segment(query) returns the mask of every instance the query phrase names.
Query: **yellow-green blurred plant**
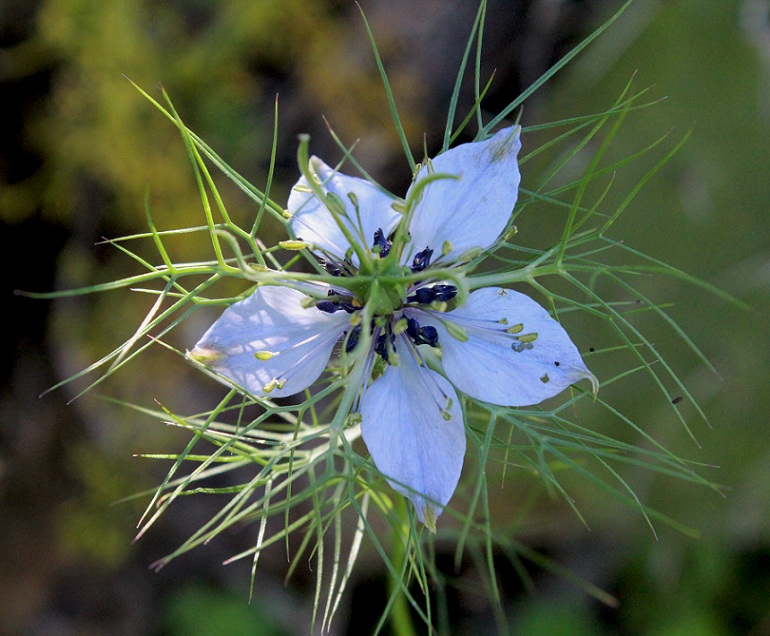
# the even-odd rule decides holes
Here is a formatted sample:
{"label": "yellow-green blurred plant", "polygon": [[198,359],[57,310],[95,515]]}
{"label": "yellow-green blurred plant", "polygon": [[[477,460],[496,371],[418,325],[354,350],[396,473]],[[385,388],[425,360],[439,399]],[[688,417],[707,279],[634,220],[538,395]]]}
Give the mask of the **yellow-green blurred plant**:
{"label": "yellow-green blurred plant", "polygon": [[[95,0],[50,0],[42,2],[35,18],[35,30],[25,44],[7,52],[12,67],[22,74],[52,68],[51,90],[48,99],[28,115],[30,136],[45,162],[26,182],[3,185],[0,212],[7,221],[21,220],[41,210],[45,216],[65,222],[87,209],[82,199],[95,189],[99,214],[119,228],[137,227],[143,222],[142,197],[151,180],[153,197],[171,227],[186,223],[196,202],[172,130],[158,124],[123,75],[146,87],[163,82],[196,128],[208,130],[208,138],[249,170],[261,169],[269,153],[272,125],[272,75],[290,74],[305,97],[316,103],[343,136],[358,136],[365,122],[385,121],[389,113],[378,98],[376,69],[361,67],[344,53],[344,26],[330,13],[324,0],[237,0],[225,3],[156,3],[139,0],[118,0],[106,3]],[[411,135],[421,128],[412,112],[402,114]],[[395,81],[413,88],[415,83],[406,76]]]}

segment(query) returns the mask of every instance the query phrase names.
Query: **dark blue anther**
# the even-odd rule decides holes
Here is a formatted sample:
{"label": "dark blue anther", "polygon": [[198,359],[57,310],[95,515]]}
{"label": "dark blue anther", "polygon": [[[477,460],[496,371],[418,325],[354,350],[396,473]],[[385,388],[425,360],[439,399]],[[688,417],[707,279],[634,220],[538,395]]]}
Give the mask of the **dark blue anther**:
{"label": "dark blue anther", "polygon": [[323,266],[324,270],[333,276],[337,277],[338,276],[343,276],[344,272],[343,268],[339,265],[331,261],[324,261]]}
{"label": "dark blue anther", "polygon": [[407,298],[407,302],[415,302],[421,304],[429,304],[435,301],[446,302],[455,297],[458,291],[455,286],[443,284],[438,284],[431,287],[423,287],[418,289],[411,295]]}
{"label": "dark blue anther", "polygon": [[457,289],[454,285],[441,284],[437,284],[432,288],[436,295],[435,299],[439,301],[448,301],[455,297],[457,293]]}
{"label": "dark blue anther", "polygon": [[330,297],[334,297],[333,299],[317,301],[316,306],[320,311],[327,313],[335,313],[336,311],[343,310],[350,314],[359,309],[353,304],[354,298],[351,296],[337,294],[334,290],[329,290],[328,295]]}
{"label": "dark blue anther", "polygon": [[[354,299],[350,296],[341,296],[342,300],[336,301],[341,309],[345,311],[349,314],[351,314],[359,309],[352,302]],[[347,303],[347,300],[352,301]]]}
{"label": "dark blue anther", "polygon": [[357,326],[348,332],[347,341],[345,347],[345,352],[350,353],[356,346],[358,342],[361,331],[361,326]]}
{"label": "dark blue anther", "polygon": [[427,344],[434,347],[438,344],[438,332],[434,327],[430,326],[420,327],[418,321],[413,318],[407,318],[407,328],[406,332],[415,345]]}
{"label": "dark blue anther", "polygon": [[389,363],[388,341],[389,341],[392,349],[395,353],[395,337],[388,326],[387,331],[383,330],[377,338],[374,347],[375,353],[379,354],[385,361]]}
{"label": "dark blue anther", "polygon": [[436,294],[432,287],[423,287],[416,290],[415,293],[408,297],[407,300],[409,302],[416,302],[420,304],[429,304],[433,302],[436,298]]}
{"label": "dark blue anther", "polygon": [[434,251],[427,246],[425,249],[415,255],[413,259],[413,262],[410,268],[412,272],[418,272],[422,271],[427,268],[430,264],[431,258]]}
{"label": "dark blue anther", "polygon": [[[373,250],[376,252],[378,251],[380,258],[385,258],[388,254],[391,248],[392,243],[386,238],[382,229],[378,228],[374,234]],[[379,248],[379,251],[376,249]]]}
{"label": "dark blue anther", "polygon": [[409,337],[413,340],[418,336],[419,325],[418,321],[414,318],[408,317],[407,320],[407,327],[406,331]]}
{"label": "dark blue anther", "polygon": [[323,260],[322,265],[325,271],[335,277],[342,276],[353,276],[354,270],[352,263],[346,258],[342,263],[338,263],[328,260]]}
{"label": "dark blue anther", "polygon": [[427,344],[434,347],[438,344],[438,332],[434,327],[430,326],[425,326],[418,329],[419,342],[416,344]]}
{"label": "dark blue anther", "polygon": [[334,313],[340,309],[339,304],[333,301],[325,300],[316,302],[316,306],[320,311],[331,314]]}

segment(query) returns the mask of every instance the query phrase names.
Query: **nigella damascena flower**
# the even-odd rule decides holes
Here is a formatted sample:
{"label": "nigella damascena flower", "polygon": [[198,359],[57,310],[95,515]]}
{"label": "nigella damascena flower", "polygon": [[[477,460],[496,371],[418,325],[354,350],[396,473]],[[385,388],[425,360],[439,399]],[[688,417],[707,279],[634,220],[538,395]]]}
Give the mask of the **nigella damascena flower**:
{"label": "nigella damascena flower", "polygon": [[[584,377],[597,384],[565,330],[537,302],[513,290],[493,287],[478,289],[461,297],[447,272],[459,272],[470,257],[491,246],[505,227],[516,202],[520,178],[517,155],[520,148],[519,127],[511,127],[486,140],[457,146],[422,165],[403,201],[366,180],[338,173],[314,156],[309,163],[312,184],[303,176],[293,189],[288,202],[292,228],[320,260],[332,284],[263,285],[245,299],[230,306],[199,341],[190,355],[215,371],[218,377],[255,396],[281,397],[301,392],[319,379],[336,347],[364,366],[364,379],[357,405],[362,435],[374,462],[395,490],[412,500],[418,517],[430,529],[457,487],[462,467],[466,443],[462,410],[456,391],[498,406],[536,405]],[[427,347],[439,354],[441,371],[428,367],[424,358]],[[371,306],[370,324],[362,324],[362,307]],[[359,345],[364,340],[371,343],[366,351]],[[382,372],[371,382],[373,368]]]}

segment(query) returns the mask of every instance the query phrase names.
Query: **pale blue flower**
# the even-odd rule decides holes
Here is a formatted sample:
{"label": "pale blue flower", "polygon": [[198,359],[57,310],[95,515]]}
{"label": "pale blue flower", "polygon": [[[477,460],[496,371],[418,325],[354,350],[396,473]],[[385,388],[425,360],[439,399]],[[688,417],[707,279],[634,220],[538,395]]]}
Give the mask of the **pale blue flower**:
{"label": "pale blue flower", "polygon": [[[431,273],[439,268],[452,269],[493,244],[505,228],[516,201],[520,179],[517,157],[520,148],[519,127],[504,129],[486,141],[459,145],[423,165],[403,201],[368,181],[338,173],[314,156],[309,166],[316,179],[315,191],[303,176],[292,191],[287,205],[295,235],[309,244],[336,282],[332,285],[259,286],[251,296],[230,306],[203,336],[190,355],[209,366],[222,379],[255,396],[283,397],[303,391],[319,379],[337,345],[365,365],[365,378],[358,406],[362,436],[376,465],[396,491],[412,500],[419,520],[433,530],[436,519],[453,494],[460,476],[466,445],[463,415],[456,391],[498,406],[536,405],[585,377],[597,384],[565,330],[542,307],[528,297],[510,289],[484,288],[471,292],[457,305],[457,287]],[[413,276],[409,285],[383,283],[385,301],[370,295],[354,277],[360,271],[392,282],[394,272]],[[369,327],[373,343],[369,351],[358,351],[361,307],[369,301],[377,318]],[[442,373],[427,367],[424,357],[427,347],[439,352]],[[379,378],[368,382],[377,359],[384,368]],[[430,174],[455,177],[425,180]]]}

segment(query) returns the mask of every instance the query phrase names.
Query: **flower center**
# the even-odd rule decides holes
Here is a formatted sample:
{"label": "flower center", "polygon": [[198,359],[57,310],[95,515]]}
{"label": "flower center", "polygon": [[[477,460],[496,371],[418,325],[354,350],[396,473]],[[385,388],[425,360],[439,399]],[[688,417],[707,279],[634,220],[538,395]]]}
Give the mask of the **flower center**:
{"label": "flower center", "polygon": [[[330,289],[327,298],[316,302],[316,309],[326,313],[341,311],[353,314],[361,310],[365,303],[373,299],[380,310],[374,312],[380,318],[371,320],[370,329],[374,341],[373,350],[387,362],[391,363],[391,353],[396,353],[396,335],[403,333],[416,345],[426,344],[433,347],[438,346],[439,335],[433,326],[421,326],[414,317],[406,316],[401,311],[405,305],[412,307],[430,307],[437,303],[444,303],[456,297],[457,289],[452,285],[419,281],[410,285],[393,281],[403,274],[404,269],[394,261],[387,263],[392,244],[380,227],[374,234],[372,250],[384,267],[377,267],[376,261],[374,274],[368,287],[362,294],[364,301],[346,289],[342,291]],[[322,265],[331,276],[352,278],[359,274],[352,262],[346,259],[339,263],[327,259]],[[415,255],[409,268],[413,274],[429,268],[433,252],[429,246]],[[346,353],[352,352],[359,342],[362,326],[358,324],[342,334]],[[345,288],[356,286],[346,284]]]}

